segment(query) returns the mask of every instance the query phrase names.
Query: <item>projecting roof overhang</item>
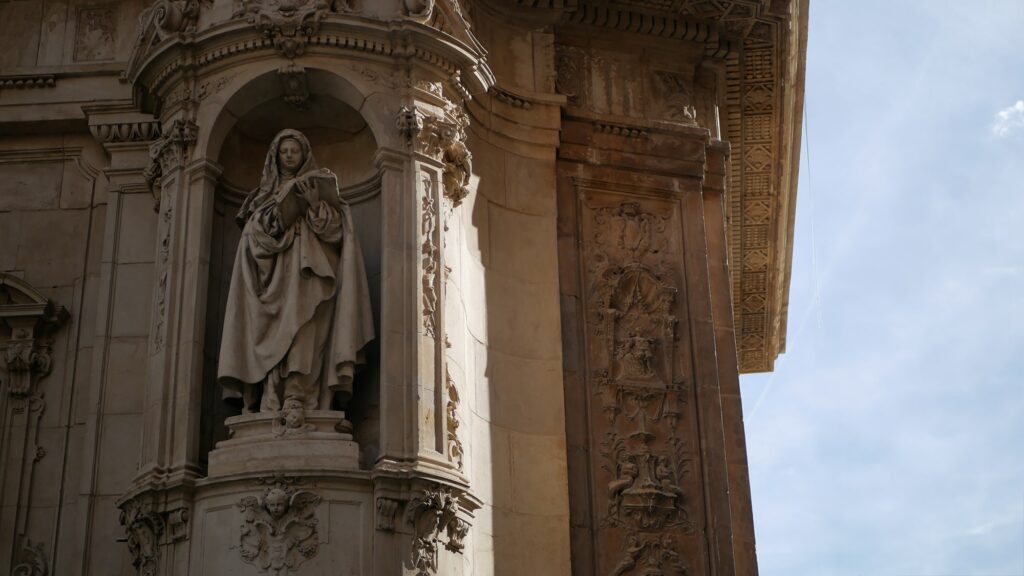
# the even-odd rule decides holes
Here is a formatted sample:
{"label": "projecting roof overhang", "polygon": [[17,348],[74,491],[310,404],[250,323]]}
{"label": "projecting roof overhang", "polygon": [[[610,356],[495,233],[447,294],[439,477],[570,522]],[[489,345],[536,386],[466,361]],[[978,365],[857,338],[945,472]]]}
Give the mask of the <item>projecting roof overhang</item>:
{"label": "projecting roof overhang", "polygon": [[778,355],[785,350],[795,205],[799,163],[809,0],[554,0],[533,2],[534,11],[550,13],[550,19],[661,38],[702,42],[707,57],[723,61],[725,93],[719,115],[721,138],[731,143],[727,198],[730,265],[738,357],[741,373],[771,371]]}

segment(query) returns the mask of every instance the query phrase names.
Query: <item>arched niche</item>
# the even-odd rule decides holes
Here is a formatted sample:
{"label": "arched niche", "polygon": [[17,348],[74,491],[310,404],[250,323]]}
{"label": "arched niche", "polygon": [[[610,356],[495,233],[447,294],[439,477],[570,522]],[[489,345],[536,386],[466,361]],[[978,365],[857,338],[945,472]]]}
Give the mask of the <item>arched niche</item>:
{"label": "arched niche", "polygon": [[228,437],[224,419],[237,413],[237,408],[223,402],[216,377],[218,356],[232,268],[241,231],[234,219],[246,194],[258,185],[269,144],[277,133],[284,128],[299,129],[309,138],[317,164],[334,172],[338,177],[342,195],[350,205],[368,276],[377,339],[369,344],[366,351],[367,365],[357,376],[347,416],[354,423],[354,436],[360,447],[362,466],[373,463],[379,451],[380,437],[379,399],[380,395],[381,247],[381,179],[374,161],[379,142],[366,120],[350,103],[359,101],[360,96],[346,81],[325,71],[312,69],[307,75],[309,95],[305,102],[295,103],[286,101],[277,72],[269,72],[252,79],[231,96],[213,125],[207,147],[208,157],[219,165],[222,171],[213,202],[207,305],[203,358],[203,384],[200,441],[200,466],[205,469],[209,452],[217,442]]}

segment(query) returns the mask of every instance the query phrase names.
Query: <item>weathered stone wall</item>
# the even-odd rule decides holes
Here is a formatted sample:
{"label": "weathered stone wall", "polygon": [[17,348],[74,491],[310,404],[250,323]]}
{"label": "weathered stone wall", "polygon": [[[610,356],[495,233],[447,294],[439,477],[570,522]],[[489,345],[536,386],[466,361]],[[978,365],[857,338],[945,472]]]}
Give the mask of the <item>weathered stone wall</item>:
{"label": "weathered stone wall", "polygon": [[[472,443],[474,489],[485,504],[479,531],[493,538],[477,551],[476,574],[563,574],[569,571],[568,528],[568,485],[565,450],[564,399],[561,377],[561,351],[556,232],[555,150],[558,122],[558,103],[538,101],[526,109],[494,96],[471,108],[472,134],[469,142],[474,164],[476,192],[463,206],[463,248],[462,269],[466,315],[473,359]],[[500,86],[519,93],[553,95],[551,31],[542,27],[510,26],[508,20],[479,8],[475,14],[475,33],[488,50],[503,53],[493,61]]]}
{"label": "weathered stone wall", "polygon": [[144,379],[152,293],[156,219],[148,193],[124,194],[108,191],[108,181],[102,170],[108,167],[108,156],[90,134],[73,132],[59,135],[10,137],[0,140],[0,168],[5,173],[0,189],[0,270],[20,277],[71,313],[71,321],[54,334],[52,371],[39,382],[41,416],[35,461],[7,461],[8,488],[13,486],[10,475],[32,472],[22,489],[30,493],[17,501],[17,494],[5,491],[7,505],[27,506],[19,526],[4,525],[0,550],[22,554],[26,538],[45,547],[51,562],[54,554],[66,560],[61,567],[69,573],[81,571],[86,550],[95,566],[123,566],[126,552],[109,543],[121,536],[115,501],[125,492],[135,472],[142,408],[141,383]]}

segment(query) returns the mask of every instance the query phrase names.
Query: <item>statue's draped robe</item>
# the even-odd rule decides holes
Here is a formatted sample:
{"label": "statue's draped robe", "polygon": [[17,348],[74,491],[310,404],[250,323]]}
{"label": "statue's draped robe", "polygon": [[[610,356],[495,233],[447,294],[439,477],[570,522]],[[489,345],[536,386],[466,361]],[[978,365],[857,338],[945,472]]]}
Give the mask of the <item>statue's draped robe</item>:
{"label": "statue's draped robe", "polygon": [[[238,216],[245,222],[234,262],[221,343],[218,373],[226,398],[242,397],[243,387],[270,383],[264,388],[262,409],[279,409],[287,396],[298,397],[307,409],[329,409],[333,392],[345,399],[351,396],[353,374],[363,359],[362,349],[374,336],[372,314],[362,255],[358,247],[348,206],[342,203],[338,209],[321,200],[311,206],[290,226],[283,225],[277,207],[283,196],[290,193],[292,180],[278,171],[277,152],[281,139],[294,137],[304,148],[305,161],[296,178],[317,171],[306,138],[299,132],[287,130],[277,135],[268,153],[261,185],[248,196]],[[267,398],[269,388],[289,378],[291,383],[280,398]]]}

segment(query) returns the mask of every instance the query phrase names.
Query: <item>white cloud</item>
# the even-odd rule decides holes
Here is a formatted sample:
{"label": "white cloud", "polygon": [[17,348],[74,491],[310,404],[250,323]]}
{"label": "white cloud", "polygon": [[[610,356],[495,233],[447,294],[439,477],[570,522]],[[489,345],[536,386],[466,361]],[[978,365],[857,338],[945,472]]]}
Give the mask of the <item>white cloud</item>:
{"label": "white cloud", "polygon": [[1024,100],[1018,100],[1015,104],[1000,111],[996,115],[996,121],[992,127],[993,133],[998,136],[1005,136],[1015,129],[1024,127]]}

